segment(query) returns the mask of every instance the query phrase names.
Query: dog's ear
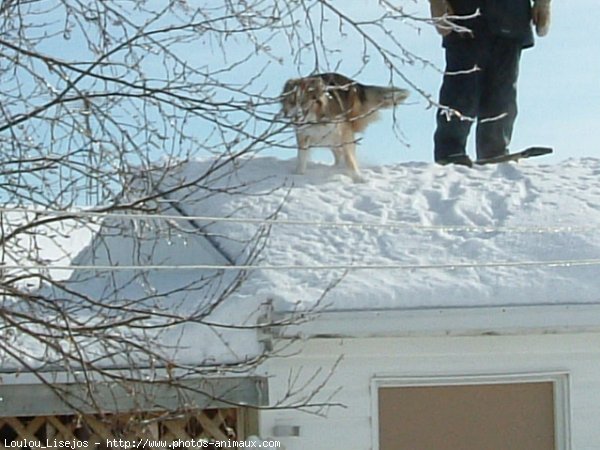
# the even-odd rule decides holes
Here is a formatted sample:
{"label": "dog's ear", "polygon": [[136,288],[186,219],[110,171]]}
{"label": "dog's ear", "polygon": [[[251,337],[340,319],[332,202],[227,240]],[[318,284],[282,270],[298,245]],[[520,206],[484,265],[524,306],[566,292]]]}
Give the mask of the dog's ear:
{"label": "dog's ear", "polygon": [[295,93],[296,88],[298,83],[298,79],[288,79],[284,85],[283,90],[281,96],[281,101],[285,102],[287,100],[292,98]]}
{"label": "dog's ear", "polygon": [[294,85],[296,84],[297,80],[293,79],[288,79],[284,85],[283,92],[285,94],[290,92],[294,90]]}

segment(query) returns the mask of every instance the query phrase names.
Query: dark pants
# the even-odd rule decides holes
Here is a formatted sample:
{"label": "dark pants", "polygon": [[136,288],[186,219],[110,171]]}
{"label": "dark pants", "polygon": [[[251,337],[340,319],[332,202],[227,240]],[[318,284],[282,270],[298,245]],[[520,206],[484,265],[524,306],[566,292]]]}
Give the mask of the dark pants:
{"label": "dark pants", "polygon": [[[516,40],[488,36],[475,39],[455,39],[446,45],[446,71],[440,93],[440,104],[457,111],[462,115],[462,119],[453,114],[450,118],[441,108],[437,114],[437,128],[434,136],[435,154],[436,161],[455,155],[465,154],[467,138],[474,119],[477,123],[476,136],[477,159],[493,157],[507,153],[517,113],[516,84],[522,47],[522,43]],[[476,65],[480,70],[463,74],[452,75],[452,72],[471,71]]]}

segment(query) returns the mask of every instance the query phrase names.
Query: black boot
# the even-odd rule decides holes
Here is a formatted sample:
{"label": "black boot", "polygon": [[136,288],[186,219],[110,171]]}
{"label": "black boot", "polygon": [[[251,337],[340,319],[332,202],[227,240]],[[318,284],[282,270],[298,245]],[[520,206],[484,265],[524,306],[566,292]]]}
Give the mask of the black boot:
{"label": "black boot", "polygon": [[451,164],[456,165],[461,165],[469,167],[473,167],[473,163],[469,156],[461,153],[462,154],[455,154],[444,158],[438,159],[435,162],[440,165],[447,165]]}

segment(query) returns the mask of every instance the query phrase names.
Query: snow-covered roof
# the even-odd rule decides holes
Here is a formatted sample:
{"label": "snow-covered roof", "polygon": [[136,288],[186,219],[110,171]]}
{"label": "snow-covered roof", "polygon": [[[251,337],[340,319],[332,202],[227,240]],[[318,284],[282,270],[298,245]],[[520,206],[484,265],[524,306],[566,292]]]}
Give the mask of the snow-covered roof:
{"label": "snow-covered roof", "polygon": [[[0,209],[1,232],[4,242],[0,249],[0,258],[2,266],[11,266],[16,265],[29,266],[33,264],[48,265],[48,275],[57,280],[68,278],[73,271],[68,270],[52,269],[52,267],[69,265],[77,254],[89,244],[99,227],[85,220],[81,221],[73,218],[67,218],[45,225],[27,227],[27,225],[43,223],[49,217],[44,210],[22,209],[9,205],[3,205]],[[9,236],[14,233],[14,238]]]}
{"label": "snow-covered roof", "polygon": [[[264,304],[271,302],[276,313],[306,311],[351,312],[392,311],[457,308],[499,311],[498,307],[566,306],[600,304],[600,189],[595,185],[600,171],[599,159],[570,160],[559,165],[546,165],[539,161],[469,168],[416,163],[364,168],[365,183],[353,183],[348,176],[322,163],[312,163],[306,175],[292,175],[295,162],[260,157],[235,161],[235,170],[226,166],[183,188],[172,190],[206,173],[211,161],[190,162],[162,178],[158,190],[170,193],[159,200],[160,213],[170,217],[107,218],[91,244],[74,259],[74,264],[89,266],[153,266],[148,270],[76,270],[67,285],[79,296],[54,291],[56,298],[77,304],[78,314],[90,313],[90,323],[123,313],[109,308],[121,304],[135,317],[137,308],[159,312],[153,319],[162,325],[155,334],[127,329],[126,334],[134,339],[137,332],[171,352],[170,358],[188,364],[235,363],[259,356],[263,349],[255,326],[265,312]],[[130,364],[136,356],[111,353],[106,364]],[[106,349],[90,343],[86,350],[102,359]],[[99,308],[87,299],[101,299],[105,306]]]}
{"label": "snow-covered roof", "polygon": [[[283,161],[272,158],[256,158],[242,163],[234,175],[220,180],[217,184],[235,183],[244,187],[241,195],[224,194],[204,200],[191,194],[181,202],[188,215],[238,218],[242,222],[213,222],[207,228],[218,235],[216,239],[227,253],[237,255],[241,250],[239,243],[255,233],[258,225],[244,222],[273,216],[268,242],[256,265],[269,268],[252,270],[249,278],[240,291],[239,298],[274,299],[277,310],[311,308],[317,300],[328,310],[358,310],[441,307],[592,303],[600,301],[600,189],[596,187],[600,159],[571,160],[558,165],[545,165],[540,160],[469,168],[417,163],[365,168],[366,183],[353,183],[349,177],[323,164],[314,163],[305,175],[292,175],[294,161]],[[189,163],[180,176],[184,179],[200,172],[203,162]]]}

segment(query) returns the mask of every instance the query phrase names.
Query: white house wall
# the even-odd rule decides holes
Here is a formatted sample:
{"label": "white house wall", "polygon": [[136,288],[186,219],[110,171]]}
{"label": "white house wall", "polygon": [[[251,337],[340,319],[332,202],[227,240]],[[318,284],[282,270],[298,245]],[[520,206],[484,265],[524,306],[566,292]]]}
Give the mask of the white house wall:
{"label": "white house wall", "polygon": [[[569,408],[567,432],[570,448],[580,450],[597,450],[600,446],[600,431],[597,420],[600,415],[600,333],[583,334],[459,337],[440,337],[333,339],[317,339],[294,345],[302,351],[294,356],[270,360],[265,368],[270,376],[269,383],[271,403],[284,396],[288,389],[289,380],[301,373],[296,386],[301,385],[301,380],[318,374],[305,390],[316,389],[327,376],[332,376],[312,401],[316,403],[326,401],[344,405],[327,408],[325,417],[295,410],[263,411],[260,416],[261,435],[266,437],[290,432],[285,426],[299,426],[299,437],[276,436],[285,446],[286,450],[323,449],[363,450],[374,448],[376,421],[373,405],[372,381],[378,377],[447,377],[485,375],[512,375],[564,373],[568,376],[567,397]],[[286,353],[293,355],[293,349],[287,349]]]}

